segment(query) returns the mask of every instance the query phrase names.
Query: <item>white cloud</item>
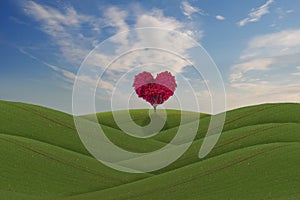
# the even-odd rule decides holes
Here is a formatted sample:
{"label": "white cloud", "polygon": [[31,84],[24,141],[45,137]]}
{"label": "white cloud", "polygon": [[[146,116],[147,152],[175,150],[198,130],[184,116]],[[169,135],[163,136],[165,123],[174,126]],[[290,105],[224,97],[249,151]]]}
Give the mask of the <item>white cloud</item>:
{"label": "white cloud", "polygon": [[57,30],[58,32],[64,29],[63,26],[69,26],[78,27],[80,23],[81,20],[87,20],[87,18],[86,17],[82,15],[78,15],[74,8],[70,7],[66,8],[65,13],[62,13],[56,9],[48,6],[43,6],[32,1],[28,1],[25,5],[25,12],[29,15],[33,16],[35,18],[44,22],[45,22],[44,26],[45,30],[49,31],[49,34],[55,34]]}
{"label": "white cloud", "polygon": [[277,16],[278,14],[278,19],[280,20],[285,18],[288,14],[290,14],[294,12],[294,10],[289,9],[291,10],[286,10],[280,7],[279,6],[276,10]]}
{"label": "white cloud", "polygon": [[222,20],[220,21],[225,20],[225,17],[220,15],[219,15],[217,15],[216,18],[218,20]]}
{"label": "white cloud", "polygon": [[[48,63],[40,59],[33,55],[21,48],[17,49],[23,54],[40,63],[41,63],[46,66],[58,73],[59,77],[63,79],[65,81],[69,83],[73,84],[74,81],[76,76],[75,74],[69,71],[54,65]],[[65,85],[62,87],[70,89],[70,85],[66,86]]]}
{"label": "white cloud", "polygon": [[300,76],[300,66],[296,67],[297,70],[298,68],[298,72],[295,72],[291,74],[295,76]]}
{"label": "white cloud", "polygon": [[201,15],[205,15],[203,16],[207,15],[204,11],[199,8],[192,6],[189,2],[185,1],[184,0],[181,4],[181,7],[182,13],[190,19],[191,19],[193,14],[196,13],[200,14]]}
{"label": "white cloud", "polygon": [[[138,17],[134,28],[151,27],[158,27],[162,28],[162,31],[153,30],[145,31],[141,31],[137,30],[138,45],[141,45],[141,43],[145,46],[162,46],[167,49],[171,49],[175,52],[181,54],[185,54],[186,50],[194,46],[196,44],[191,44],[190,41],[181,41],[185,38],[179,36],[179,34],[172,33],[172,30],[183,32],[187,35],[193,34],[193,30],[189,29],[185,24],[171,17],[167,17],[163,15],[162,11],[156,11],[145,14]],[[198,36],[200,39],[201,37],[199,34]],[[164,31],[169,30],[171,31]]]}
{"label": "white cloud", "polygon": [[99,84],[98,81],[98,77],[96,76],[87,76],[85,75],[79,76],[72,72],[46,62],[38,58],[21,48],[19,48],[19,51],[25,55],[48,67],[57,73],[56,75],[62,79],[64,81],[68,83],[67,85],[62,85],[63,88],[72,89],[72,86],[75,80],[76,79],[80,81],[87,86],[93,86],[98,83],[98,86],[106,90],[110,90],[111,92],[114,88],[114,85],[107,81],[103,80],[99,81]]}
{"label": "white cloud", "polygon": [[242,59],[246,59],[258,57],[268,57],[281,56],[293,54],[300,53],[300,29],[293,29],[289,30],[284,30],[279,32],[258,36],[254,38],[249,42],[248,46],[241,56]]}
{"label": "white cloud", "polygon": [[137,22],[136,20],[135,28],[152,27],[159,27],[173,30],[182,28],[185,25],[172,17],[165,17],[161,9],[160,11],[157,9],[150,12],[147,12],[142,14],[137,17]]}
{"label": "white cloud", "polygon": [[230,84],[227,93],[229,105],[230,108],[234,108],[249,105],[271,102],[300,102],[300,94],[299,90],[300,86],[300,80],[295,76],[300,76],[300,72],[295,72],[295,68],[300,71],[300,67],[294,67],[299,65],[300,58],[300,29],[294,30],[286,30],[274,33],[258,36],[250,40],[247,47],[240,57],[239,64],[233,65],[231,68],[231,73],[229,77]]}
{"label": "white cloud", "polygon": [[[111,7],[106,9],[102,19],[98,19],[94,16],[84,15],[79,13],[72,7],[67,7],[66,9],[62,10],[49,6],[36,3],[37,2],[29,1],[24,5],[25,9],[25,13],[40,22],[42,31],[51,36],[53,42],[58,45],[62,55],[69,62],[79,65],[88,54],[95,44],[99,43],[96,32],[95,34],[88,33],[92,37],[86,37],[83,33],[81,27],[86,24],[93,26],[96,31],[102,31],[98,29],[102,26],[115,28],[115,34],[124,33],[110,39],[111,43],[117,43],[119,52],[120,50],[130,47],[135,47],[137,43],[163,43],[164,46],[171,48],[179,53],[183,53],[192,46],[184,41],[177,43],[173,41],[178,41],[174,34],[161,35],[153,32],[149,35],[145,35],[144,31],[142,36],[138,31],[131,32],[137,35],[137,39],[128,38],[128,31],[133,28],[154,27],[159,27],[165,29],[175,30],[183,32],[190,36],[193,35],[197,35],[198,41],[202,36],[202,30],[193,30],[185,24],[171,17],[166,17],[160,9],[154,9],[150,12],[148,11],[138,12],[138,15],[129,17],[136,19],[132,26],[125,21],[131,13],[116,7]],[[98,61],[100,61],[96,66],[103,67],[100,58],[105,61],[112,59],[112,55],[100,54],[96,56]],[[183,4],[189,14],[196,12],[200,12],[200,10],[190,6],[187,2],[183,3]]]}
{"label": "white cloud", "polygon": [[300,72],[295,72],[297,73],[292,73],[292,75],[299,76],[300,76]]}
{"label": "white cloud", "polygon": [[294,30],[286,30],[279,32],[265,35],[257,37],[250,41],[250,45],[249,43],[250,48],[254,48],[271,47],[271,48],[276,47],[290,47],[299,46],[300,44],[300,29],[296,29]]}
{"label": "white cloud", "polygon": [[227,90],[228,108],[231,109],[251,105],[255,105],[265,103],[288,102],[295,102],[299,103],[300,96],[299,87],[300,89],[300,84],[298,83],[283,84],[267,82],[258,82],[254,83],[239,83],[233,84],[231,89]]}
{"label": "white cloud", "polygon": [[[186,24],[179,21],[172,17],[166,17],[161,10],[155,9],[149,12],[139,12],[135,22],[131,27],[130,32],[122,32],[123,28],[117,28],[117,34],[109,40],[107,40],[105,45],[110,53],[102,52],[96,49],[87,61],[91,65],[95,65],[95,64],[103,69],[109,62],[111,60],[117,57],[118,59],[113,62],[109,67],[111,76],[115,76],[120,73],[127,72],[134,67],[144,63],[152,63],[154,62],[164,64],[162,65],[173,66],[170,70],[175,73],[181,72],[184,66],[189,65],[186,61],[171,53],[165,52],[164,49],[170,50],[184,57],[187,56],[187,50],[195,46],[195,43],[193,43],[186,37],[182,37],[180,33],[184,34],[188,36],[197,31],[195,31],[186,26]],[[111,9],[109,12],[109,20],[111,15],[115,16],[112,25],[116,24],[115,27],[125,27],[126,30],[129,26],[125,21],[126,14],[112,14],[116,11],[116,13],[122,13],[122,10]],[[149,49],[146,51],[134,51],[142,47],[151,47],[157,49]],[[124,56],[118,57],[123,53],[131,50],[132,52]],[[202,31],[197,30],[198,38],[201,38]],[[162,28],[160,29],[145,29],[145,27],[149,27]],[[181,31],[179,33],[172,31]],[[158,46],[161,50],[157,50]],[[111,79],[118,79],[115,77]]]}
{"label": "white cloud", "polygon": [[[179,56],[189,59],[189,50],[197,44],[187,37],[197,35],[197,41],[201,39],[203,34],[200,28],[183,22],[173,17],[165,16],[162,10],[156,9],[140,12],[130,12],[130,9],[125,10],[117,7],[111,7],[105,10],[100,21],[96,21],[96,16],[91,16],[83,15],[71,7],[66,10],[62,10],[30,1],[26,7],[27,9],[26,13],[40,23],[40,29],[51,37],[52,41],[58,46],[61,58],[66,60],[66,63],[80,63],[89,54],[88,58],[84,63],[88,68],[87,72],[78,75],[71,70],[67,70],[47,63],[39,60],[44,64],[56,72],[56,73],[67,85],[70,89],[76,78],[81,83],[83,88],[90,89],[96,85],[103,102],[108,102],[111,94],[116,88],[117,81],[121,79],[124,74],[130,74],[130,76],[125,78],[126,84],[121,85],[121,91],[127,94],[133,91],[131,86],[134,75],[140,71],[137,70],[146,70],[154,74],[163,70],[168,70],[174,75],[183,71],[184,67],[191,64]],[[111,34],[116,34],[94,49],[95,44],[99,44],[96,32],[102,31],[101,26],[108,28]],[[84,32],[82,26],[86,24],[97,27],[95,32]],[[99,75],[99,71],[105,71],[101,79],[98,84]],[[147,28],[144,27],[156,27],[156,29]],[[136,70],[135,67],[143,67]],[[147,47],[147,50],[140,47]],[[189,10],[189,14],[194,13]],[[130,18],[130,24],[127,22]],[[70,24],[67,22],[71,20]]]}
{"label": "white cloud", "polygon": [[40,28],[42,31],[50,36],[52,40],[52,44],[57,45],[59,48],[60,52],[67,61],[74,64],[78,64],[82,61],[89,51],[89,50],[94,44],[96,39],[93,37],[85,37],[80,31],[83,25],[88,24],[91,28],[91,32],[95,35],[99,33],[99,27],[101,24],[100,20],[94,17],[86,15],[80,14],[72,7],[70,6],[62,10],[60,10],[50,6],[39,4],[33,1],[27,1],[24,4],[24,11],[27,15],[31,17],[40,23]]}
{"label": "white cloud", "polygon": [[260,20],[262,16],[268,14],[269,12],[269,6],[275,1],[271,0],[268,0],[267,2],[258,8],[252,9],[250,13],[249,12],[248,17],[238,22],[239,27],[240,26],[243,26],[250,22],[256,22]]}
{"label": "white cloud", "polygon": [[264,58],[262,59],[258,59],[245,62],[237,64],[232,67],[233,70],[238,70],[243,72],[247,72],[253,70],[257,70],[261,71],[268,70],[270,65],[273,63],[273,59],[269,58]]}
{"label": "white cloud", "polygon": [[272,58],[263,58],[261,59],[257,59],[244,62],[237,64],[231,67],[232,74],[230,76],[230,82],[234,82],[239,81],[239,83],[242,79],[244,81],[246,80],[241,78],[244,78],[244,74],[250,71],[263,71],[270,70],[270,67],[274,61]]}
{"label": "white cloud", "polygon": [[[104,15],[105,17],[105,21],[108,26],[115,27],[117,28],[116,32],[118,33],[123,32],[128,32],[129,30],[129,26],[125,21],[125,20],[128,15],[129,14],[125,11],[115,7],[112,7],[108,8]],[[123,34],[123,38],[119,37],[115,38],[118,40],[113,41],[118,43],[118,42],[122,43],[126,45],[127,43],[127,34]]]}
{"label": "white cloud", "polygon": [[240,57],[241,60],[246,60],[250,58],[252,58],[258,55],[258,53],[256,52],[247,52],[243,53]]}

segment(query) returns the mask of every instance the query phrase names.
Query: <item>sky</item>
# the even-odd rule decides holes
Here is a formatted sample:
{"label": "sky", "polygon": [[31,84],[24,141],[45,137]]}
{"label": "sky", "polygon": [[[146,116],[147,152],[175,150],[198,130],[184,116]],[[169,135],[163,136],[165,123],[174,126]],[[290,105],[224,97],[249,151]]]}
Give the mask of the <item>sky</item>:
{"label": "sky", "polygon": [[[32,103],[75,114],[89,113],[94,105],[97,111],[132,108],[150,108],[149,104],[136,96],[132,87],[134,76],[143,71],[150,71],[153,75],[168,70],[176,77],[178,86],[174,96],[160,107],[190,110],[198,109],[203,112],[215,113],[243,106],[275,102],[300,102],[300,21],[300,1],[290,0],[253,0],[243,1],[229,0],[223,1],[215,0],[125,1],[91,0],[83,1],[75,0],[63,1],[13,0],[11,1],[0,1],[0,54],[1,58],[0,73],[0,99],[5,100]],[[73,92],[80,82],[81,92]],[[94,100],[88,99],[92,93]]]}

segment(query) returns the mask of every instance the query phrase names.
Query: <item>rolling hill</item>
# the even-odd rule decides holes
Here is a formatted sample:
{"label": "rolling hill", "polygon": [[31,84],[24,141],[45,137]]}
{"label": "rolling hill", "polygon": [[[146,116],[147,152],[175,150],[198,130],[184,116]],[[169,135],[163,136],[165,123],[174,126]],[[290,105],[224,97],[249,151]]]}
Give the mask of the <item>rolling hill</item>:
{"label": "rolling hill", "polygon": [[[111,112],[97,114],[98,121],[92,121],[90,116],[83,116],[93,123],[100,123],[107,137],[118,146],[134,152],[150,152],[163,147],[176,135],[182,114],[188,116],[186,123],[190,123],[200,115],[201,119],[196,137],[193,143],[180,159],[163,169],[149,173],[135,174],[120,172],[107,167],[92,157],[82,144],[77,133],[72,116],[65,113],[34,105],[4,101],[0,101],[0,157],[1,161],[0,172],[0,199],[131,199],[249,199],[300,199],[300,104],[287,103],[275,104],[266,104],[241,108],[227,112],[225,125],[221,137],[212,151],[203,159],[198,159],[198,154],[210,121],[210,115],[174,110],[167,110],[167,120],[161,132],[154,136],[147,138],[136,138],[126,134],[119,128],[114,120]],[[145,127],[150,121],[148,110],[130,110],[131,117],[138,124]],[[122,115],[123,110],[116,114]]]}

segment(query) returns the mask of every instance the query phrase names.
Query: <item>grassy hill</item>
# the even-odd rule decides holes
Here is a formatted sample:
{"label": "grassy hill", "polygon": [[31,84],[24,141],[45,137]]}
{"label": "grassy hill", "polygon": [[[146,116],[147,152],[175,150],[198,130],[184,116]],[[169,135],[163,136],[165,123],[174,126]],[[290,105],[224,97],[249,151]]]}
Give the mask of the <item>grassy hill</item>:
{"label": "grassy hill", "polygon": [[[159,134],[145,139],[132,137],[122,132],[113,119],[111,112],[97,114],[98,120],[92,123],[100,123],[108,138],[117,145],[125,149],[136,152],[149,152],[163,147],[174,137],[178,129],[181,115],[186,115],[188,119],[185,123],[193,122],[200,114],[201,118],[197,135],[193,143],[180,159],[167,167],[151,173],[137,174],[131,174],[117,171],[107,167],[93,158],[81,143],[75,128],[72,116],[61,112],[29,104],[0,101],[0,199],[131,199],[260,199],[300,199],[300,104],[268,104],[246,107],[227,112],[226,120],[223,132],[217,144],[205,159],[198,159],[198,154],[210,120],[210,115],[172,110],[167,110],[167,120],[162,130]],[[138,124],[145,127],[150,121],[148,110],[130,110],[131,117]],[[91,116],[85,116],[88,121]],[[120,110],[119,115],[124,114]]]}

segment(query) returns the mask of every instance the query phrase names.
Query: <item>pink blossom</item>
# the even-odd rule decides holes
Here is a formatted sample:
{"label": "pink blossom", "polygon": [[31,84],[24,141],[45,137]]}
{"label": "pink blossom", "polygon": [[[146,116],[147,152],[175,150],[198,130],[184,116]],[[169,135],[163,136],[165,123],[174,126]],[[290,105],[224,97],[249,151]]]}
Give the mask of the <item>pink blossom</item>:
{"label": "pink blossom", "polygon": [[142,98],[148,102],[155,107],[159,104],[165,103],[164,102],[169,99],[169,97],[173,96],[175,90],[177,86],[175,78],[170,72],[166,71],[158,74],[154,80],[153,76],[148,72],[143,72],[135,76],[133,86],[138,96],[138,97]]}

